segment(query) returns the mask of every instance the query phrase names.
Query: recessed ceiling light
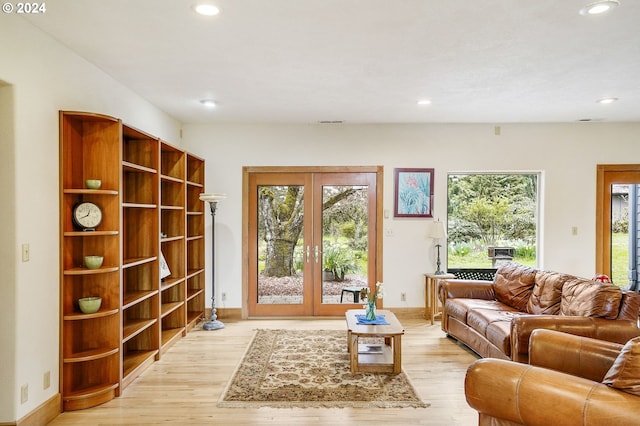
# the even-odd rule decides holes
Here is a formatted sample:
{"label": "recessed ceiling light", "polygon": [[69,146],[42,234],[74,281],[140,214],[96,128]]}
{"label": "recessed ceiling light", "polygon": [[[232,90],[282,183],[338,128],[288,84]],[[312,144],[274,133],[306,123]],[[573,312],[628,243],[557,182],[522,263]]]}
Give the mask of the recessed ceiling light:
{"label": "recessed ceiling light", "polygon": [[618,98],[613,97],[610,97],[606,98],[602,98],[597,100],[596,102],[602,104],[610,104],[615,102],[618,101]]}
{"label": "recessed ceiling light", "polygon": [[604,13],[616,7],[620,4],[618,0],[608,0],[604,1],[598,1],[590,4],[586,6],[580,10],[580,14],[585,15],[594,15]]}
{"label": "recessed ceiling light", "polygon": [[421,99],[423,100],[419,100],[418,99],[417,104],[421,106],[427,105],[429,105],[433,102],[431,100],[425,99]]}
{"label": "recessed ceiling light", "polygon": [[213,99],[203,99],[199,102],[202,104],[206,107],[209,108],[215,108],[217,104],[216,103]]}
{"label": "recessed ceiling light", "polygon": [[193,8],[195,12],[201,15],[208,16],[213,16],[218,15],[220,11],[219,8],[214,5],[210,4],[198,4],[193,6]]}

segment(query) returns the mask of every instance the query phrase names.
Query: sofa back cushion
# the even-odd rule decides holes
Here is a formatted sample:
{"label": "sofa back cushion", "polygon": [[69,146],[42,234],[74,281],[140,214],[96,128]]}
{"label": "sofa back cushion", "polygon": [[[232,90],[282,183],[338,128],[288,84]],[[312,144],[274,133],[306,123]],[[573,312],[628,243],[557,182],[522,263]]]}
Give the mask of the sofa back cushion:
{"label": "sofa back cushion", "polygon": [[601,317],[607,319],[615,319],[618,317],[619,309],[622,297],[622,293],[620,289],[614,285],[581,278],[573,278],[565,283],[562,290],[562,297],[560,309],[562,315],[574,316],[597,317]]}
{"label": "sofa back cushion", "polygon": [[633,291],[622,291],[622,299],[619,312],[617,319],[622,320],[636,320],[640,315],[640,294]]}
{"label": "sofa back cushion", "polygon": [[536,274],[534,287],[530,298],[527,305],[527,312],[533,314],[547,314],[556,315],[560,313],[560,307],[562,296],[562,288],[566,281],[576,277],[570,275],[557,272],[549,271],[537,270]]}
{"label": "sofa back cushion", "polygon": [[510,262],[502,265],[497,269],[493,284],[495,297],[499,301],[522,312],[526,312],[527,304],[532,293],[535,282],[536,269],[513,262]]}

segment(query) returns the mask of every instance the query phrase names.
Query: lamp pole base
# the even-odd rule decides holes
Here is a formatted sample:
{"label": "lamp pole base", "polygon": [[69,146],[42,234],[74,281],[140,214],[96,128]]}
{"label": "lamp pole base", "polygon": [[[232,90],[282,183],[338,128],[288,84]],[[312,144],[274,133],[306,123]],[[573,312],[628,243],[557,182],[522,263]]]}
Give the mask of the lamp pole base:
{"label": "lamp pole base", "polygon": [[440,244],[436,244],[437,252],[437,270],[435,271],[435,275],[442,275],[445,273],[440,269],[441,265],[440,254],[440,249],[441,245]]}
{"label": "lamp pole base", "polygon": [[211,320],[203,324],[203,330],[207,330],[207,331],[223,329],[225,327],[223,323],[221,321],[217,320]]}

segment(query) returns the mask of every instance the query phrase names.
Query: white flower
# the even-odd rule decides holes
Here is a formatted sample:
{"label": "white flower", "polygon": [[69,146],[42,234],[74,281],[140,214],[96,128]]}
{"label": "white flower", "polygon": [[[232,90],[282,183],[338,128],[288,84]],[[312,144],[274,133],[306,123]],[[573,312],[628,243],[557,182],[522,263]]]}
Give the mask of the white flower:
{"label": "white flower", "polygon": [[370,288],[366,287],[362,288],[360,295],[361,299],[367,298],[367,302],[374,302],[378,299],[382,299],[384,295],[384,286],[382,282],[377,282],[375,286],[375,290],[372,295]]}

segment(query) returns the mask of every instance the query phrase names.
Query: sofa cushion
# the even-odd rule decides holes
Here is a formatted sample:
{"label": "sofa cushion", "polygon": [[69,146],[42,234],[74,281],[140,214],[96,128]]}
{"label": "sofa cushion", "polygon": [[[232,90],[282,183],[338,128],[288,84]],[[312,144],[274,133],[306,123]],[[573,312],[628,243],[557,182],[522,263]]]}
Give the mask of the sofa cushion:
{"label": "sofa cushion", "polygon": [[633,291],[628,291],[624,290],[622,293],[622,297],[618,317],[615,319],[622,320],[629,320],[633,321],[637,319],[640,315],[640,294]]}
{"label": "sofa cushion", "polygon": [[469,311],[467,317],[467,325],[478,333],[499,350],[507,357],[511,357],[511,328],[512,319],[517,316],[528,315],[528,314],[520,312],[512,308],[506,307],[502,310],[479,308],[475,308]]}
{"label": "sofa cushion", "polygon": [[504,320],[491,322],[486,329],[486,339],[499,349],[502,353],[508,357],[511,357],[511,320],[505,318]]}
{"label": "sofa cushion", "polygon": [[574,278],[566,282],[562,290],[562,297],[560,311],[562,315],[594,317],[600,317],[608,319],[617,319],[619,308],[622,296],[621,290],[614,285],[581,278]]}
{"label": "sofa cushion", "polygon": [[626,343],[612,366],[606,374],[602,383],[629,393],[640,396],[640,336],[630,340]]}
{"label": "sofa cushion", "polygon": [[486,336],[486,329],[490,323],[498,321],[504,321],[509,322],[517,315],[526,315],[509,307],[502,310],[481,308],[474,308],[469,311],[467,317],[467,325],[477,331],[481,334]]}
{"label": "sofa cushion", "polygon": [[493,286],[496,299],[501,302],[518,310],[526,313],[527,304],[532,293],[535,282],[536,269],[513,262],[510,262],[500,266],[496,272]]}
{"label": "sofa cushion", "polygon": [[466,324],[468,312],[474,309],[480,308],[484,309],[497,310],[511,309],[511,308],[495,300],[474,299],[457,298],[453,299],[448,299],[446,302],[445,310],[448,316],[455,318]]}
{"label": "sofa cushion", "polygon": [[556,272],[538,270],[536,273],[535,284],[527,305],[527,312],[535,315],[546,314],[554,315],[559,314],[562,295],[562,288],[565,282],[575,277],[570,275]]}

